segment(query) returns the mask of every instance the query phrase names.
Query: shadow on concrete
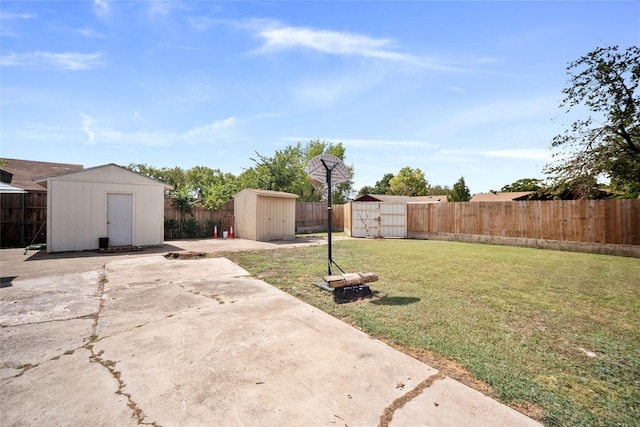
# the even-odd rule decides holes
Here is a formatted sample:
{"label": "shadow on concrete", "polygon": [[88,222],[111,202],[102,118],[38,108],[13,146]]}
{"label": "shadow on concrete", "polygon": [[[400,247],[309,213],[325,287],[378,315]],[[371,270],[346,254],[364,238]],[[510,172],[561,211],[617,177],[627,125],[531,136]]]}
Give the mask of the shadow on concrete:
{"label": "shadow on concrete", "polygon": [[4,277],[0,277],[0,288],[5,288],[13,286],[11,282],[16,278],[18,277],[16,276],[2,276]]}
{"label": "shadow on concrete", "polygon": [[383,296],[379,298],[371,301],[372,304],[379,305],[387,305],[392,306],[407,305],[419,302],[422,299],[415,297],[391,296]]}
{"label": "shadow on concrete", "polygon": [[77,251],[65,252],[47,253],[46,250],[39,250],[24,260],[25,261],[32,261],[58,259],[80,258],[93,257],[103,257],[105,258],[130,254],[142,255],[143,254],[163,254],[167,252],[185,251],[185,248],[170,244],[163,244],[165,245],[152,247],[136,248],[135,250],[127,251],[108,252],[96,250]]}

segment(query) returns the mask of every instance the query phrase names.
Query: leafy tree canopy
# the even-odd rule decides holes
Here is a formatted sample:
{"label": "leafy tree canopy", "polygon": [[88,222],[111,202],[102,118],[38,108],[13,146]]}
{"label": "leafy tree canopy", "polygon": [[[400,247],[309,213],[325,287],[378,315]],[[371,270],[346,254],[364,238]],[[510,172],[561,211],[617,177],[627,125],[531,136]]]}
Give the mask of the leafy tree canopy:
{"label": "leafy tree canopy", "polygon": [[419,168],[403,167],[394,177],[389,180],[389,192],[394,195],[417,196],[423,196],[427,194],[427,188],[428,184],[423,172]]}
{"label": "leafy tree canopy", "polygon": [[640,47],[633,46],[621,52],[617,45],[594,50],[568,65],[567,71],[570,76],[567,88],[563,89],[564,98],[561,104],[569,110],[577,106],[586,107],[592,115],[575,121],[569,128],[552,140],[552,149],[557,150],[554,155],[558,162],[546,166],[546,172],[552,176],[556,186],[570,187],[583,198],[592,197],[597,187],[598,176],[609,177],[613,189],[627,197],[640,197],[640,96],[638,89],[640,81]]}
{"label": "leafy tree canopy", "polygon": [[471,196],[470,191],[465,182],[464,177],[460,177],[460,178],[453,186],[453,190],[449,193],[448,200],[451,202],[466,202],[470,200]]}
{"label": "leafy tree canopy", "polygon": [[500,191],[503,192],[515,192],[534,191],[539,191],[542,187],[542,182],[540,179],[530,178],[523,178],[514,182],[514,183],[503,186]]}
{"label": "leafy tree canopy", "polygon": [[[304,146],[300,143],[275,152],[273,156],[269,157],[256,153],[257,157],[251,160],[255,163],[255,166],[244,171],[239,178],[242,187],[262,189],[287,192],[300,195],[298,201],[306,201],[317,202],[326,199],[326,184],[313,182],[306,173],[306,168],[310,160],[317,155],[324,153],[332,154],[345,161],[345,149],[342,143],[334,144],[318,140],[312,140]],[[353,166],[348,166],[350,178],[347,182],[333,186],[332,199],[333,203],[344,203],[349,197],[353,191]]]}

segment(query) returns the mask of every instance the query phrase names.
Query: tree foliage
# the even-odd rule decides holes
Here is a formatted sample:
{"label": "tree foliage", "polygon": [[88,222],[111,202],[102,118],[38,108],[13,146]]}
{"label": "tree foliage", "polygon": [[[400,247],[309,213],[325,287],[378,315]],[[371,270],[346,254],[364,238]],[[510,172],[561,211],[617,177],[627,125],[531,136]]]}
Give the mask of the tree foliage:
{"label": "tree foliage", "polygon": [[563,89],[564,98],[561,104],[569,110],[577,106],[585,106],[592,115],[575,121],[570,127],[552,140],[552,149],[558,150],[554,155],[559,161],[546,167],[546,172],[554,177],[556,185],[571,188],[583,198],[591,197],[596,189],[598,176],[607,176],[611,181],[612,188],[628,197],[640,197],[640,95],[638,91],[640,79],[640,47],[633,46],[621,52],[617,45],[594,50],[568,65],[567,71],[570,76],[567,88]]}
{"label": "tree foliage", "polygon": [[537,191],[541,189],[543,185],[542,181],[540,179],[530,178],[523,178],[518,180],[513,183],[503,186],[500,191],[503,192],[518,192],[533,191]]}
{"label": "tree foliage", "polygon": [[466,202],[471,199],[471,195],[470,191],[465,182],[464,177],[460,177],[460,178],[453,186],[452,190],[447,197],[450,202]]}
{"label": "tree foliage", "polygon": [[[345,149],[342,143],[334,144],[318,140],[312,140],[304,146],[300,143],[276,151],[271,158],[257,153],[255,159],[251,159],[256,165],[244,171],[239,178],[243,188],[253,188],[287,192],[299,195],[299,201],[318,202],[326,199],[327,193],[325,184],[312,181],[305,171],[310,160],[317,155],[324,153],[332,154],[345,161]],[[332,186],[332,202],[337,203],[344,203],[350,196],[353,191],[353,166],[348,166],[350,180],[346,182]]]}
{"label": "tree foliage", "polygon": [[428,184],[423,172],[419,168],[403,167],[394,177],[389,180],[389,193],[394,195],[417,196],[423,196],[427,194],[427,190]]}

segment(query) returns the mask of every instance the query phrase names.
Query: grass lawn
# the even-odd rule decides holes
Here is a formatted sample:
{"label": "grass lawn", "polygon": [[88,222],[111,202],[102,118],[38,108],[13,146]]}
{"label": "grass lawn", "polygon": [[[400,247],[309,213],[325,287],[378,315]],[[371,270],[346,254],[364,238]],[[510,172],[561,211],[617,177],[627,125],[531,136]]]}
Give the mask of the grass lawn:
{"label": "grass lawn", "polygon": [[381,280],[372,284],[373,298],[337,305],[331,294],[311,284],[326,273],[327,247],[321,246],[224,254],[255,276],[301,299],[426,362],[448,374],[549,425],[640,425],[640,259],[512,247],[435,241],[401,240],[334,240],[333,259],[347,272],[375,272]]}

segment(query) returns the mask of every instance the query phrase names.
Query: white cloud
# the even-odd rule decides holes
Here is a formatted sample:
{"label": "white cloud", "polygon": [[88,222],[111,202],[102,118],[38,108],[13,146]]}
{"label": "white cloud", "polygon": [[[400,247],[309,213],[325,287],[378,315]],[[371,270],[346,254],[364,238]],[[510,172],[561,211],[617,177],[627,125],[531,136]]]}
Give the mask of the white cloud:
{"label": "white cloud", "polygon": [[235,125],[236,120],[233,116],[228,118],[211,123],[203,126],[197,127],[187,132],[184,137],[187,141],[192,143],[213,142],[221,137],[228,137],[227,131]]}
{"label": "white cloud", "polygon": [[525,159],[534,160],[544,160],[546,161],[551,160],[551,151],[547,149],[501,149],[499,150],[489,150],[482,153],[486,156],[492,157],[507,158]]}
{"label": "white cloud", "polygon": [[94,68],[103,64],[102,59],[103,53],[93,53],[63,52],[62,53],[37,51],[33,52],[16,54],[14,53],[2,56],[0,62],[2,66],[53,66],[51,67],[67,70],[86,70]]}
{"label": "white cloud", "polygon": [[32,19],[36,18],[36,15],[32,14],[22,13],[0,13],[0,19]]}
{"label": "white cloud", "polygon": [[[87,135],[87,144],[93,145],[97,143],[109,145],[126,146],[171,146],[177,144],[185,144],[215,143],[222,140],[226,140],[231,137],[230,132],[236,124],[236,119],[232,117],[194,128],[183,133],[175,132],[149,131],[145,130],[137,131],[121,131],[116,129],[101,127],[94,118],[79,111],[81,118],[82,131]],[[133,113],[133,119],[137,121],[141,114],[137,111]]]}
{"label": "white cloud", "polygon": [[177,3],[176,2],[172,3],[171,1],[159,0],[148,1],[148,12],[151,16],[162,15],[167,15]]}
{"label": "white cloud", "polygon": [[265,42],[257,52],[266,53],[298,48],[309,49],[335,55],[356,56],[394,61],[427,68],[443,70],[454,70],[459,68],[435,57],[428,58],[400,52],[396,48],[394,43],[391,39],[383,38],[375,38],[363,35],[351,33],[300,27],[285,26],[274,21],[258,20],[248,21],[244,26],[253,30]]}
{"label": "white cloud", "polygon": [[82,118],[81,122],[82,126],[82,130],[87,134],[87,144],[91,145],[95,145],[96,141],[95,133],[93,132],[92,128],[95,122],[93,118],[80,112],[79,113]]}
{"label": "white cloud", "polygon": [[111,12],[110,7],[109,0],[94,0],[94,10],[96,14],[97,15],[101,17],[105,17],[109,16]]}
{"label": "white cloud", "polygon": [[76,32],[86,37],[91,38],[106,38],[106,36],[105,35],[94,30],[89,28],[80,28],[82,29],[73,30]]}

